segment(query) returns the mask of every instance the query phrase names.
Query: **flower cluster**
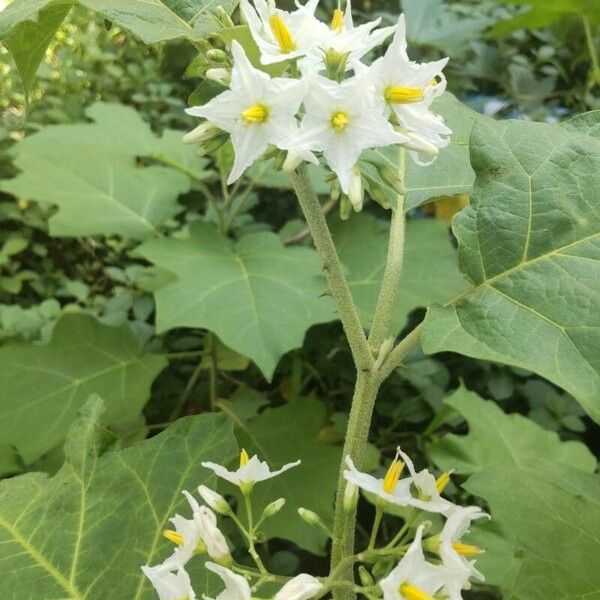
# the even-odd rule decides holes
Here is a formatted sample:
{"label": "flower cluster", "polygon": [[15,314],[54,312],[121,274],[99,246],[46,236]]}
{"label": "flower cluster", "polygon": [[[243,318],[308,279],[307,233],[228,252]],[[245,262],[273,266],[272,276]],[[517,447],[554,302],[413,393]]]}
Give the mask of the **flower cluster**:
{"label": "flower cluster", "polygon": [[[481,552],[479,548],[461,541],[473,521],[487,516],[478,506],[461,507],[441,497],[441,493],[451,478],[447,472],[436,479],[428,470],[416,471],[410,458],[399,449],[384,478],[380,479],[356,469],[350,457],[346,457],[344,508],[355,510],[359,488],[375,497],[377,510],[369,547],[351,558],[353,562],[374,563],[381,559],[397,558],[397,564],[378,582],[358,588],[369,598],[383,596],[384,600],[434,600],[438,598],[462,600],[462,589],[469,589],[471,577],[483,581],[483,576],[475,567],[472,558]],[[280,588],[272,597],[276,600],[307,600],[324,596],[340,583],[331,577],[319,578],[306,573],[290,578],[269,574],[254,546],[260,525],[281,510],[286,501],[282,497],[266,505],[258,521],[254,521],[251,496],[255,484],[277,476],[298,465],[300,461],[289,463],[274,472],[256,456],[251,457],[242,449],[239,468],[233,472],[213,462],[202,462],[203,466],[212,470],[215,474],[238,487],[246,505],[247,521],[244,525],[225,498],[207,486],[199,485],[198,492],[206,505],[201,505],[188,491],[183,492],[193,513],[190,520],[176,514],[171,520],[174,528],[162,534],[176,545],[173,553],[157,566],[143,566],[142,570],[157,591],[160,600],[196,600],[196,594],[185,568],[194,555],[207,555],[205,567],[220,577],[225,587],[216,600],[250,600],[265,583],[280,582]],[[375,542],[382,512],[387,504],[414,507],[395,537],[382,548],[375,548]],[[217,514],[232,519],[247,543],[248,552],[257,567],[249,568],[234,561],[227,540],[217,525]],[[420,510],[438,513],[447,517],[444,526],[438,533],[424,538],[429,524],[414,525]],[[329,529],[313,511],[300,508],[297,513],[308,523],[329,533]],[[410,476],[400,478],[406,464]],[[408,544],[413,531],[414,539]]]}
{"label": "flower cluster", "polygon": [[[407,51],[404,19],[402,14],[396,26],[379,28],[380,19],[354,27],[349,0],[344,11],[336,9],[329,25],[315,17],[318,0],[310,0],[289,13],[261,0],[241,0],[241,10],[259,50],[262,65],[280,64],[281,77],[272,77],[252,64],[241,45],[234,40],[231,45],[232,60],[223,67],[208,70],[207,76],[230,87],[203,105],[189,108],[187,113],[207,120],[185,137],[187,142],[225,141],[221,131],[230,134],[236,157],[227,182],[233,182],[271,146],[288,153],[282,168],[291,172],[303,161],[317,163],[319,153],[338,179],[342,191],[349,196],[356,209],[362,205],[362,185],[358,160],[364,150],[398,144],[410,150],[417,161],[419,153],[435,157],[439,150],[448,144],[451,131],[440,117],[430,110],[433,100],[445,90],[446,83],[442,71],[448,59],[420,64],[410,60]],[[367,53],[381,45],[391,35],[392,41],[384,55],[369,65],[360,61]]]}

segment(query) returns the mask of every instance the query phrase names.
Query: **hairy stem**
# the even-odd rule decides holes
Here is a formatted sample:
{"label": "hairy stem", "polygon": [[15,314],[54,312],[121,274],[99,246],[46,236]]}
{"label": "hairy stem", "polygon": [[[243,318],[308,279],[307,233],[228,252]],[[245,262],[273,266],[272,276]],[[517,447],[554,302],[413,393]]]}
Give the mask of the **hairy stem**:
{"label": "hairy stem", "polygon": [[[392,210],[386,265],[379,295],[368,340],[371,347],[375,351],[379,348],[389,332],[389,326],[398,290],[403,265],[405,234],[404,196],[400,194],[397,199],[397,206]],[[400,155],[399,180],[403,186],[404,181],[405,161],[405,149],[399,149]]]}
{"label": "hairy stem", "polygon": [[589,20],[587,17],[583,17],[583,23],[585,34],[587,44],[593,71],[596,75],[600,70],[600,60],[596,48]]}
{"label": "hairy stem", "polygon": [[347,338],[358,371],[369,371],[373,364],[373,357],[344,273],[343,267],[338,256],[334,243],[321,206],[311,184],[305,165],[301,165],[298,170],[290,175],[292,183],[308,225],[315,245],[323,262],[323,268],[328,282],[329,290],[334,301]]}

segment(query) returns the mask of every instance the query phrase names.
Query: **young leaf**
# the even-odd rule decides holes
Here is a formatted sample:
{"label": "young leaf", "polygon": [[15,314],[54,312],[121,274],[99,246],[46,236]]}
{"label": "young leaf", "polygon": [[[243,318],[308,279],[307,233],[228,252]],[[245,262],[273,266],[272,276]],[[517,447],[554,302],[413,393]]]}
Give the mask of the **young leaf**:
{"label": "young leaf", "polygon": [[56,324],[50,342],[45,345],[15,342],[5,344],[0,349],[0,439],[6,444],[12,444],[28,464],[62,442],[72,420],[90,393],[100,393],[106,400],[106,423],[110,425],[135,422],[148,398],[152,381],[167,364],[162,356],[143,353],[133,333],[127,328],[113,328],[102,325],[93,317],[82,314],[66,314]]}
{"label": "young leaf", "polygon": [[586,447],[578,442],[561,442],[555,433],[547,431],[520,415],[506,415],[492,402],[486,402],[473,393],[461,388],[446,402],[466,418],[469,425],[469,434],[465,436],[448,435],[433,444],[431,449],[434,460],[442,470],[455,469],[458,474],[471,475],[463,487],[470,493],[483,498],[489,504],[493,522],[515,538],[520,566],[511,563],[511,577],[516,577],[513,592],[506,597],[544,600],[549,597],[573,600],[595,597],[600,593],[600,544],[596,534],[600,527],[600,481],[595,473],[596,460]]}
{"label": "young leaf", "polygon": [[[406,324],[408,314],[417,307],[426,307],[435,302],[443,302],[464,290],[467,285],[457,266],[456,252],[452,246],[446,224],[434,219],[414,219],[407,222],[404,266],[391,325],[393,333],[398,333]],[[332,231],[340,257],[346,267],[350,286],[363,323],[367,329],[370,324],[378,297],[387,253],[388,227],[381,221],[366,213],[351,216],[351,220],[334,222]]]}
{"label": "young leaf", "polygon": [[518,121],[477,120],[471,139],[472,160],[477,175],[471,205],[454,218],[454,230],[459,242],[460,269],[473,283],[471,288],[443,306],[434,307],[428,312],[423,329],[423,346],[426,352],[456,351],[470,356],[507,363],[534,371],[562,387],[575,397],[595,420],[600,420],[600,366],[597,350],[600,344],[600,222],[597,197],[600,192],[600,140],[581,131],[585,122],[600,121],[600,113],[595,112],[585,121],[560,126]]}
{"label": "young leaf", "polygon": [[149,240],[138,249],[139,254],[177,276],[178,280],[156,291],[158,331],[164,331],[176,327],[202,327],[214,332],[227,346],[253,360],[267,377],[271,376],[283,353],[302,345],[305,332],[312,325],[332,320],[334,315],[329,299],[321,297],[325,288],[325,283],[316,253],[309,248],[285,248],[277,236],[266,232],[249,234],[234,244],[211,224],[195,221],[190,227],[190,236],[186,239],[161,239]]}
{"label": "young leaf", "polygon": [[[161,434],[125,450],[100,453],[102,445],[101,432],[102,403],[98,397],[93,397],[85,404],[80,417],[72,424],[65,448],[66,462],[53,478],[41,473],[31,473],[0,482],[0,578],[2,589],[15,600],[38,598],[68,598],[72,600],[103,600],[116,597],[136,600],[156,598],[156,594],[141,573],[140,565],[161,563],[172,552],[172,545],[160,535],[176,512],[191,518],[188,504],[181,492],[184,488],[193,493],[199,484],[214,486],[215,478],[210,471],[200,468],[200,461],[228,462],[237,450],[231,427],[224,416],[210,415],[182,419]],[[201,558],[195,558],[189,565],[201,570]],[[198,595],[209,591],[203,582]]]}

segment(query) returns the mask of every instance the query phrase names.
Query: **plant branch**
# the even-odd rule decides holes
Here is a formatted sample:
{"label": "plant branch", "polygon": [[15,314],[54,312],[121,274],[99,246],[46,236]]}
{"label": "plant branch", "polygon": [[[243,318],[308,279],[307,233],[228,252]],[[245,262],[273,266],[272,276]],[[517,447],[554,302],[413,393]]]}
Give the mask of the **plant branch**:
{"label": "plant branch", "polygon": [[416,346],[421,343],[421,337],[422,323],[401,339],[390,353],[376,374],[377,379],[381,384],[397,367],[401,366],[406,355]]}
{"label": "plant branch", "polygon": [[591,61],[592,67],[594,74],[600,73],[600,60],[596,48],[589,20],[586,16],[582,17],[586,40]]}

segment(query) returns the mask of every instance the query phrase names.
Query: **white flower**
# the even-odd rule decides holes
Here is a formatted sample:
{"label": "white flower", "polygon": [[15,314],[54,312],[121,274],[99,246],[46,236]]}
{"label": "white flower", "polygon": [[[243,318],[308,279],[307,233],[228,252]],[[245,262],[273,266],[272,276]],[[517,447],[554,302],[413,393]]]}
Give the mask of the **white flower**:
{"label": "white flower", "polygon": [[445,91],[446,83],[442,70],[448,62],[447,58],[438,61],[419,64],[410,60],[407,54],[406,33],[404,15],[400,15],[392,43],[384,56],[373,63],[376,96],[385,106],[388,114],[393,113],[401,126],[412,134],[412,141],[407,145],[416,150],[434,154],[449,144],[449,136],[452,132],[445,124],[442,118],[430,111],[431,102]]}
{"label": "white flower", "polygon": [[[226,589],[217,596],[216,600],[250,600],[251,596],[251,591],[247,580],[242,576],[233,572],[225,567],[211,562],[206,562],[205,567],[217,574],[223,581]],[[204,594],[203,598],[206,600],[213,600]]]}
{"label": "white flower", "polygon": [[234,471],[230,471],[221,465],[210,462],[202,462],[201,465],[214,471],[216,475],[224,479],[237,486],[251,485],[257,482],[266,480],[274,477],[300,464],[300,460],[295,461],[287,464],[276,471],[271,471],[267,463],[259,460],[255,454],[250,458],[243,448],[240,454],[240,467]]}
{"label": "white flower", "polygon": [[412,460],[398,447],[398,452],[407,466],[411,476],[411,480],[419,495],[410,499],[409,504],[426,511],[448,515],[460,508],[455,504],[441,497],[436,484],[436,479],[426,468],[416,473]]}
{"label": "white flower", "polygon": [[150,581],[157,592],[160,600],[195,600],[196,596],[192,588],[189,576],[185,570],[181,568],[175,573],[171,572],[170,568],[163,564],[152,567],[146,566],[141,567],[144,574]]}
{"label": "white flower", "polygon": [[279,146],[294,136],[297,129],[297,123],[295,118],[305,93],[305,80],[273,78],[252,66],[239,43],[233,40],[232,47],[234,62],[232,70],[230,89],[220,94],[202,106],[193,107],[186,110],[189,115],[206,118],[210,123],[231,134],[235,155],[234,163],[227,183],[235,182],[251,164],[264,153],[270,143]]}
{"label": "white flower", "polygon": [[371,87],[371,75],[369,69],[341,83],[329,80],[319,75],[310,76],[309,89],[304,101],[306,113],[302,121],[298,137],[288,142],[287,149],[302,148],[317,151],[323,151],[325,159],[331,168],[337,175],[344,193],[348,193],[352,176],[352,170],[364,149],[403,143],[408,141],[408,137],[396,132],[375,104]]}
{"label": "white flower", "polygon": [[229,515],[231,512],[231,508],[225,498],[213,490],[201,484],[198,488],[198,493],[210,508],[221,515]]}
{"label": "white flower", "polygon": [[345,70],[351,68],[353,62],[360,59],[371,50],[382,43],[386,38],[394,32],[395,26],[375,29],[381,22],[381,18],[355,27],[351,12],[351,0],[346,2],[346,10],[335,9],[329,30],[308,49],[306,57],[298,63],[303,72],[322,70],[327,64],[327,56],[335,56],[344,57],[345,63]]}
{"label": "white flower", "polygon": [[200,535],[203,542],[210,557],[220,562],[226,563],[230,561],[230,552],[226,540],[224,536],[217,526],[217,519],[215,513],[209,508],[205,506],[201,506],[194,514],[194,519],[199,529]]}
{"label": "white flower", "polygon": [[240,8],[249,27],[252,35],[261,53],[261,63],[266,64],[271,64],[303,56],[309,50],[314,46],[317,41],[327,35],[328,31],[327,26],[316,19],[314,14],[319,0],[309,0],[304,6],[296,4],[297,10],[290,12],[279,9],[263,0],[254,0],[254,7],[246,0],[241,0]]}
{"label": "white flower", "polygon": [[441,567],[428,563],[425,559],[421,545],[423,524],[416,531],[414,540],[396,567],[383,579],[379,583],[382,590],[384,600],[433,600],[433,595],[445,584],[445,574]]}
{"label": "white flower", "polygon": [[194,519],[186,519],[178,514],[169,520],[175,527],[175,531],[171,530],[167,530],[163,533],[164,537],[171,541],[177,545],[172,555],[163,564],[172,569],[185,566],[195,553],[204,551],[204,546],[198,525]]}
{"label": "white flower", "polygon": [[351,458],[348,455],[345,460],[348,467],[343,473],[345,480],[368,492],[376,495],[386,501],[397,505],[404,506],[408,505],[411,499],[410,490],[410,478],[399,480],[404,464],[398,460],[398,455],[396,455],[384,478],[376,478],[366,473],[361,472],[356,469]]}
{"label": "white flower", "polygon": [[475,567],[475,562],[468,559],[482,552],[478,547],[461,543],[460,538],[467,533],[473,520],[490,517],[478,507],[470,506],[459,509],[449,516],[439,536],[439,552],[443,566],[448,571],[448,580],[445,586],[451,600],[461,600],[461,592],[471,576],[483,581],[484,577]]}
{"label": "white flower", "polygon": [[303,573],[296,576],[285,584],[274,596],[274,600],[307,600],[313,597],[322,589],[323,585],[320,580],[306,573]]}

